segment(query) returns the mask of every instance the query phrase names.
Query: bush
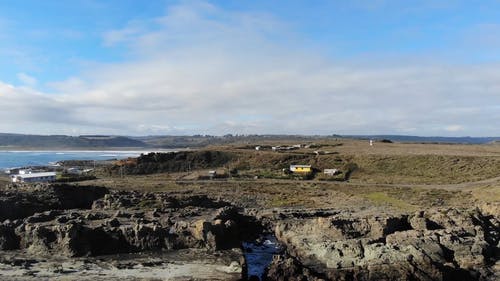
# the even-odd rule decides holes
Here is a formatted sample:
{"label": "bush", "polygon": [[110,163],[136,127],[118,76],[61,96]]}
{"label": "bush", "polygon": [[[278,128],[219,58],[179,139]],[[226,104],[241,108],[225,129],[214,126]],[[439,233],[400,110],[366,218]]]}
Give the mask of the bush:
{"label": "bush", "polygon": [[359,168],[357,164],[353,162],[350,162],[345,165],[345,170],[346,170],[344,178],[345,181],[349,180],[351,174]]}
{"label": "bush", "polygon": [[97,178],[93,175],[63,175],[56,179],[56,182],[63,183],[76,182],[78,181],[93,180]]}

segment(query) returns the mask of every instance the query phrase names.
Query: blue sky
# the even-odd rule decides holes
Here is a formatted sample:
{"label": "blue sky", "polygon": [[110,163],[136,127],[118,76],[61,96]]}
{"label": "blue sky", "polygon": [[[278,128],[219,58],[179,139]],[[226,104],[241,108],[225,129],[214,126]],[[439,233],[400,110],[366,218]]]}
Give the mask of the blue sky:
{"label": "blue sky", "polygon": [[150,134],[298,133],[305,134],[403,134],[459,136],[483,136],[500,135],[500,129],[495,126],[500,120],[500,1],[357,1],[92,1],[22,1],[0,0],[0,102],[5,109],[1,114],[0,132],[67,134],[106,133],[135,135]]}

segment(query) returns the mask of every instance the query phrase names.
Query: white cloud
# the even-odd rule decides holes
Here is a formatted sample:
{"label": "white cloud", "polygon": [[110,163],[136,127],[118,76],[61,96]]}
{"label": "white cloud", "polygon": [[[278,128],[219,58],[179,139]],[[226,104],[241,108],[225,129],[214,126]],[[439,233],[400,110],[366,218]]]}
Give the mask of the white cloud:
{"label": "white cloud", "polygon": [[140,22],[135,21],[129,23],[127,27],[117,30],[111,30],[104,33],[103,37],[104,45],[107,46],[113,46],[117,44],[127,42],[131,38],[140,34],[145,31],[146,27]]}
{"label": "white cloud", "polygon": [[500,104],[500,71],[498,65],[478,65],[410,64],[377,65],[372,62],[354,65],[336,62],[327,57],[295,45],[296,40],[282,23],[268,15],[227,12],[209,4],[197,2],[171,7],[164,17],[141,22],[135,21],[124,27],[104,34],[103,41],[108,46],[127,47],[132,55],[129,61],[111,64],[93,64],[79,76],[50,84],[54,93],[45,93],[22,87],[9,88],[0,82],[0,101],[4,109],[0,113],[1,122],[0,131],[19,131],[19,124],[28,131],[40,133],[61,133],[170,134],[280,133],[334,134],[414,133],[424,135],[443,135],[461,133],[472,135],[500,135],[500,129],[492,125],[500,122],[499,110],[491,104]]}
{"label": "white cloud", "polygon": [[446,127],[445,126],[445,130],[450,132],[454,132],[463,131],[464,129],[464,127],[460,125],[450,125]]}
{"label": "white cloud", "polygon": [[23,73],[18,73],[17,76],[18,80],[24,84],[22,85],[31,86],[35,86],[37,83],[37,79],[27,74]]}

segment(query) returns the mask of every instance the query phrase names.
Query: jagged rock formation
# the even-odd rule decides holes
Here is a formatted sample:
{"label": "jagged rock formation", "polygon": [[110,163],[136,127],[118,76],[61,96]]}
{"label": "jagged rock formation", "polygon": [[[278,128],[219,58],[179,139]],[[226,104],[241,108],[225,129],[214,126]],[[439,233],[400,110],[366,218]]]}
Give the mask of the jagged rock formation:
{"label": "jagged rock formation", "polygon": [[434,209],[409,215],[389,215],[370,217],[360,217],[353,214],[340,214],[327,217],[287,220],[276,225],[276,236],[287,248],[290,257],[274,259],[266,277],[270,280],[371,280],[495,280],[494,266],[499,258],[500,223],[498,217],[487,215],[478,210]]}
{"label": "jagged rock formation", "polygon": [[[213,267],[220,275],[235,281],[241,277],[244,265],[243,255],[240,248],[242,240],[250,238],[261,230],[258,222],[252,217],[243,215],[240,209],[225,202],[198,195],[180,195],[172,196],[162,193],[120,192],[89,188],[61,190],[62,187],[49,185],[42,188],[25,191],[10,191],[3,194],[2,201],[10,206],[28,206],[33,202],[33,208],[21,213],[2,213],[5,219],[0,225],[0,251],[25,254],[36,259],[52,260],[56,257],[62,259],[97,256],[111,254],[120,254],[141,253],[151,251],[174,251],[196,249],[203,250],[207,261],[211,260],[215,263],[223,263],[222,268],[199,261],[191,266],[189,261],[184,261],[183,267],[195,266],[193,270]],[[32,213],[45,208],[38,202],[43,202],[42,197],[47,199],[51,210]],[[222,260],[216,257],[224,253],[233,260],[226,261]],[[14,257],[0,263],[9,264],[15,263],[18,258]],[[65,192],[69,191],[76,193],[74,198],[69,198]],[[28,263],[19,265],[29,268],[33,265]],[[210,280],[211,273],[203,269],[208,276],[206,280]],[[201,256],[198,251],[194,257]],[[93,193],[93,197],[85,193]]]}
{"label": "jagged rock formation", "polygon": [[23,219],[5,221],[0,228],[0,247],[5,250],[18,248],[25,249],[34,254],[39,255],[55,253],[67,256],[76,256],[124,253],[163,249],[204,248],[217,250],[240,247],[241,241],[253,233],[258,227],[252,219],[241,214],[238,209],[225,202],[211,200],[205,196],[188,196],[176,198],[161,194],[130,192],[111,192],[93,203],[93,208],[88,210],[53,210],[35,214]]}
{"label": "jagged rock formation", "polygon": [[[68,274],[83,271],[88,275],[79,275],[74,279],[91,280],[104,269],[97,266],[99,260],[86,260],[110,254],[135,255],[126,261],[109,259],[104,267],[130,270],[131,274],[145,273],[145,279],[156,276],[152,272],[185,278],[185,271],[204,276],[202,280],[237,280],[245,277],[245,263],[243,259],[242,242],[253,238],[267,229],[272,229],[285,250],[283,254],[275,256],[264,277],[268,280],[498,280],[500,224],[498,204],[487,204],[478,209],[432,209],[411,214],[398,214],[392,213],[372,215],[373,210],[354,212],[338,209],[242,209],[228,202],[206,196],[189,193],[155,193],[131,191],[111,191],[98,187],[83,187],[60,185],[42,185],[3,191],[0,196],[0,274],[12,274],[14,280],[36,280],[38,271],[55,278],[66,272],[62,269],[48,269],[60,260],[71,260],[75,269]],[[163,259],[176,260],[182,256],[182,262],[166,264]],[[119,276],[114,270],[109,270],[110,276]],[[156,253],[154,258],[144,256],[152,252]],[[18,272],[27,275],[21,278]]]}

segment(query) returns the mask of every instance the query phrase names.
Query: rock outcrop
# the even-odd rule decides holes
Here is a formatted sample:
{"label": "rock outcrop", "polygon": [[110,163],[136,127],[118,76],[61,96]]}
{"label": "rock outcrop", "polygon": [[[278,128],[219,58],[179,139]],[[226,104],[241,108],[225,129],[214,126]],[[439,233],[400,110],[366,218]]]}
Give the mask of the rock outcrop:
{"label": "rock outcrop", "polygon": [[84,206],[92,205],[92,209],[52,210],[34,214],[25,218],[6,222],[0,226],[0,246],[2,250],[25,249],[35,255],[47,255],[80,256],[138,252],[152,250],[166,249],[203,248],[215,250],[238,248],[243,240],[248,238],[259,230],[258,223],[251,217],[243,215],[239,209],[224,202],[211,199],[205,196],[184,196],[172,197],[162,193],[112,192],[104,195],[104,197]]}
{"label": "rock outcrop", "polygon": [[351,214],[342,214],[325,217],[302,219],[292,219],[276,224],[276,236],[287,248],[289,259],[283,258],[273,261],[267,276],[268,280],[283,280],[283,275],[289,274],[288,278],[295,278],[296,270],[290,271],[287,267],[300,268],[297,263],[310,271],[301,270],[299,275],[307,277],[295,280],[312,280],[316,278],[328,280],[493,280],[495,272],[494,266],[499,258],[500,223],[498,217],[484,214],[478,210],[436,209],[410,215],[362,217]]}
{"label": "rock outcrop", "polygon": [[[55,278],[63,274],[73,274],[84,271],[76,279],[98,276],[105,266],[108,276],[118,276],[112,266],[155,279],[152,273],[183,277],[184,271],[205,274],[204,279],[196,276],[195,280],[237,280],[247,276],[243,250],[247,251],[244,242],[272,229],[281,246],[279,255],[270,254],[266,262],[272,260],[264,275],[265,280],[499,280],[499,262],[500,222],[497,205],[491,204],[474,209],[432,209],[411,214],[392,213],[372,215],[372,210],[350,212],[340,209],[328,209],[276,208],[267,210],[244,209],[222,200],[188,192],[180,193],[156,193],[132,191],[111,191],[98,187],[84,187],[60,185],[41,185],[0,192],[0,274],[10,274],[20,280],[36,280],[39,273]],[[75,269],[67,271],[58,267],[58,260],[66,260]],[[106,258],[107,264],[100,267],[102,255],[115,255],[121,258]],[[184,257],[181,264],[175,263],[180,256]],[[81,259],[93,259],[77,265]],[[127,263],[122,261],[122,257],[128,257]],[[263,270],[247,278],[262,274]],[[147,253],[156,253],[146,259]],[[170,261],[157,260],[159,256]]]}
{"label": "rock outcrop", "polygon": [[[92,197],[79,191],[68,189],[68,193],[75,192],[78,199],[68,196],[67,191],[54,186],[48,186],[47,190],[34,189],[24,193],[20,190],[10,191],[1,198],[13,206],[33,203],[34,207],[23,213],[2,213],[7,219],[0,223],[0,250],[10,254],[12,258],[0,259],[0,271],[3,264],[22,267],[21,272],[29,270],[41,261],[46,261],[50,264],[62,260],[76,260],[80,257],[90,257],[114,254],[126,255],[152,252],[165,253],[197,252],[193,261],[185,261],[181,264],[169,264],[159,263],[154,270],[167,270],[162,267],[168,267],[170,272],[181,269],[196,272],[205,272],[207,278],[199,280],[239,280],[243,274],[244,263],[241,245],[243,240],[252,238],[260,229],[260,225],[254,218],[243,214],[242,210],[223,201],[197,195],[169,195],[165,193],[152,193],[91,190]],[[24,254],[37,260],[33,263],[16,263]],[[48,208],[38,204],[42,196],[50,200]],[[15,274],[19,269],[6,270],[6,273]],[[200,253],[194,250],[203,250],[204,259],[200,260]],[[15,198],[22,199],[22,204],[16,205]],[[218,258],[224,254],[232,258]],[[203,260],[212,261],[204,264]],[[90,189],[81,188],[86,191]],[[42,211],[47,208],[51,210]]]}
{"label": "rock outcrop", "polygon": [[47,184],[25,185],[13,185],[10,190],[0,190],[0,222],[9,219],[21,219],[32,215],[38,212],[42,212],[52,210],[75,209],[89,209],[95,200],[102,198],[105,194],[109,192],[106,188],[95,186],[82,187],[69,185],[51,185]]}

